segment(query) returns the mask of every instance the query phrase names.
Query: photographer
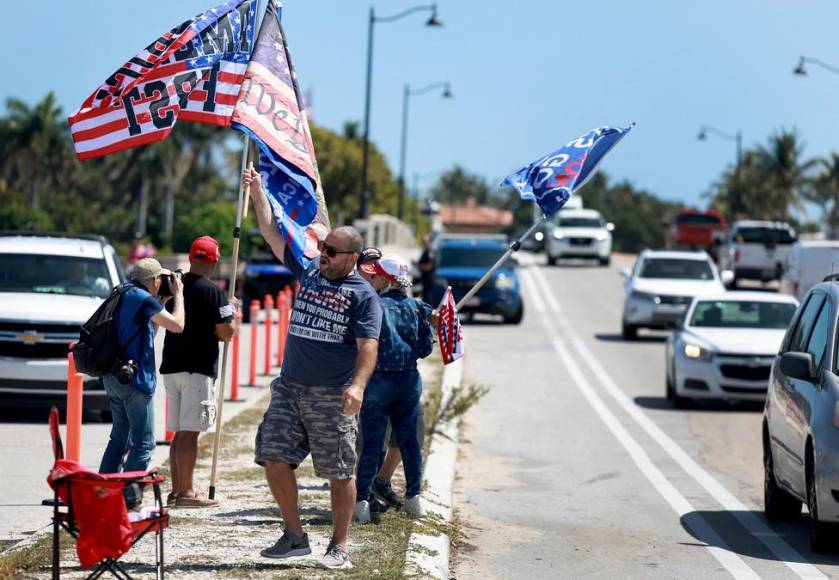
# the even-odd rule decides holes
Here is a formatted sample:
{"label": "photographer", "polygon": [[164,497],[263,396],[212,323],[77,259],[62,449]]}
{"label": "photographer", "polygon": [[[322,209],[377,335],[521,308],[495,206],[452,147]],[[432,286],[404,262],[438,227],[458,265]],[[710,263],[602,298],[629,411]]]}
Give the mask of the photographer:
{"label": "photographer", "polygon": [[160,370],[166,387],[168,406],[167,430],[175,433],[170,449],[170,459],[172,490],[167,499],[167,505],[180,508],[199,508],[216,506],[218,501],[200,497],[194,489],[193,477],[197,456],[198,434],[211,428],[215,420],[216,406],[215,386],[219,354],[218,341],[230,341],[237,330],[235,315],[237,304],[231,304],[225,293],[209,279],[216,270],[220,256],[218,242],[210,236],[202,236],[193,241],[189,252],[190,270],[183,277],[185,320],[184,333],[166,333]]}
{"label": "photographer", "polygon": [[[103,473],[114,473],[122,471],[142,471],[147,469],[155,446],[153,410],[153,397],[156,385],[156,368],[153,342],[156,326],[162,326],[171,332],[182,333],[184,326],[183,286],[180,280],[176,279],[153,258],[146,258],[136,262],[131,280],[125,283],[129,288],[123,296],[116,312],[117,335],[122,354],[113,371],[102,378],[109,397],[113,423],[109,441],[103,455],[99,471]],[[174,302],[173,314],[164,310],[157,299],[164,283]]]}

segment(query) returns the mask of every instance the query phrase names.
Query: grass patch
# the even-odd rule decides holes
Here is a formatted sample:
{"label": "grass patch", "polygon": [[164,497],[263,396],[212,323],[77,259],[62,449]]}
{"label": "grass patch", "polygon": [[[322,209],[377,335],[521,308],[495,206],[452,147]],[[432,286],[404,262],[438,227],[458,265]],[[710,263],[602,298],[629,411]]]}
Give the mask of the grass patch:
{"label": "grass patch", "polygon": [[[27,577],[32,573],[40,569],[51,566],[52,556],[52,533],[40,537],[35,543],[18,548],[12,548],[0,556],[0,578],[14,579]],[[71,538],[62,530],[59,537],[60,549],[62,553],[72,549],[73,543]]]}

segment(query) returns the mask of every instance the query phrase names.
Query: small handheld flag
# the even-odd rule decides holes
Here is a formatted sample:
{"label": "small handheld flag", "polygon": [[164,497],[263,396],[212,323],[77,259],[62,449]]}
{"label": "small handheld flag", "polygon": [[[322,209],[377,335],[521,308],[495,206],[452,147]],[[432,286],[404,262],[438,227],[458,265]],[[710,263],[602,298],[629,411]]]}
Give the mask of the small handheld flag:
{"label": "small handheld flag", "polygon": [[606,126],[591,130],[557,150],[542,157],[505,178],[500,184],[514,187],[522,198],[536,201],[547,217],[551,217],[564,205],[575,191],[583,186],[596,172],[598,166],[606,154],[634,127],[634,123],[626,128],[615,128]]}
{"label": "small handheld flag", "polygon": [[464,353],[464,348],[461,324],[452,292],[451,287],[447,287],[438,310],[439,317],[438,328],[438,340],[444,365],[449,364],[463,357]]}

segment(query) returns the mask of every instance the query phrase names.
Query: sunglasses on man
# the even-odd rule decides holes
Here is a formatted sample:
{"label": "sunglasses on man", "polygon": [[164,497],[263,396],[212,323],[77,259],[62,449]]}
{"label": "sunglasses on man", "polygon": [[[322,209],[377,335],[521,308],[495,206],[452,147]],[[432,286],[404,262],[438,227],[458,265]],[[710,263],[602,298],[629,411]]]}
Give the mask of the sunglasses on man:
{"label": "sunglasses on man", "polygon": [[318,241],[317,246],[319,252],[324,253],[331,258],[335,258],[339,254],[352,254],[357,252],[351,251],[343,251],[336,248],[327,244],[323,241]]}

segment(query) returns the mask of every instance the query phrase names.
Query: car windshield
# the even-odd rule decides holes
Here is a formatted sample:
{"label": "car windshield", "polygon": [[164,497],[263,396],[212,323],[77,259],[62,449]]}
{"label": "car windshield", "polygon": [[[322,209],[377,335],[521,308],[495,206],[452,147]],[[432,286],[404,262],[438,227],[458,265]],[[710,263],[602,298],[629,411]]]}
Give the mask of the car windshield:
{"label": "car windshield", "polygon": [[791,244],[795,242],[795,236],[791,231],[785,228],[755,227],[745,227],[738,229],[735,235],[736,241],[740,243],[781,244]]}
{"label": "car windshield", "polygon": [[599,218],[587,217],[560,217],[557,222],[558,227],[573,228],[602,228],[603,224]]}
{"label": "car windshield", "polygon": [[15,292],[76,295],[81,296],[107,297],[112,289],[111,279],[105,260],[65,256],[30,254],[0,254],[0,292]]}
{"label": "car windshield", "polygon": [[713,215],[696,213],[698,214],[686,214],[678,216],[676,222],[679,224],[697,224],[718,225],[721,223],[719,217]]}
{"label": "car windshield", "polygon": [[690,326],[698,327],[729,328],[782,329],[786,329],[796,310],[796,306],[790,303],[730,300],[731,301],[702,301],[697,304],[691,317]]}
{"label": "car windshield", "polygon": [[695,280],[712,280],[714,276],[709,263],[703,260],[695,260],[672,258],[646,258],[642,264],[639,274],[640,278],[678,279]]}
{"label": "car windshield", "polygon": [[[481,248],[443,247],[439,254],[438,263],[438,267],[442,268],[461,267],[476,267],[488,269],[498,260],[505,251],[503,248]],[[501,266],[512,270],[515,266],[515,260],[509,259]]]}

